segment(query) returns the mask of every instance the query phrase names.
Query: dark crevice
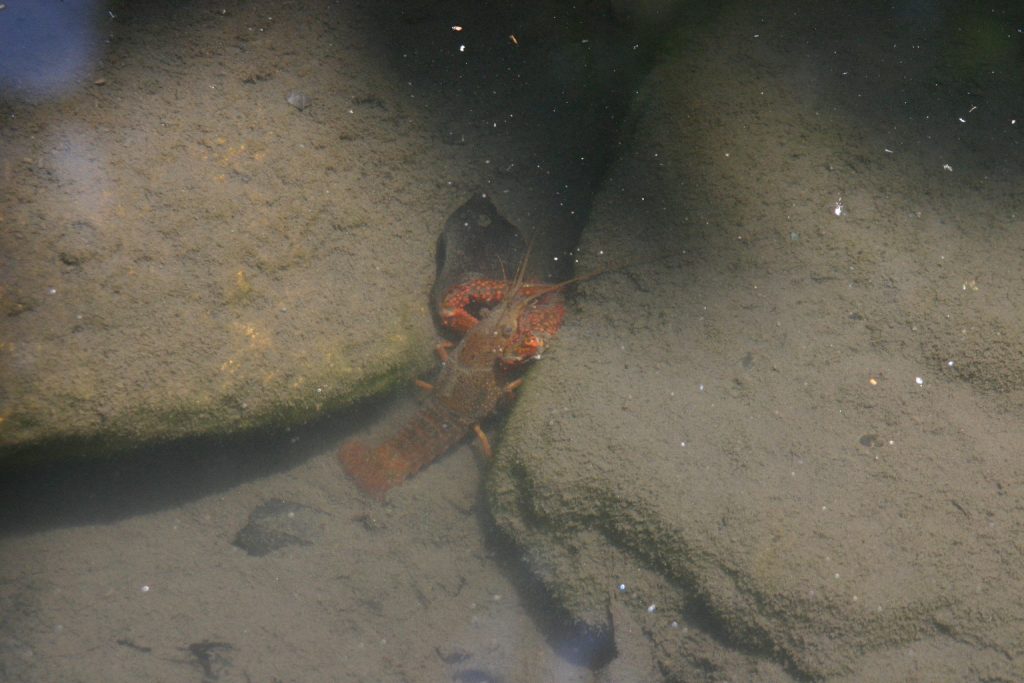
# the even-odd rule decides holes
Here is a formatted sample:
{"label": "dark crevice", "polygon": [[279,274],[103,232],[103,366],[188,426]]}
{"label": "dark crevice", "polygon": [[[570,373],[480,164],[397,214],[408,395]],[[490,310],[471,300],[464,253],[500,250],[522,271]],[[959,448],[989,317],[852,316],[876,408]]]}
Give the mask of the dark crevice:
{"label": "dark crevice", "polygon": [[[457,140],[452,157],[471,164],[486,158],[478,184],[466,190],[488,192],[518,204],[517,216],[508,216],[529,235],[537,235],[536,254],[553,255],[572,251],[588,220],[596,192],[631,127],[626,125],[627,114],[644,75],[649,71],[678,16],[678,3],[667,3],[653,16],[639,16],[606,2],[488,2],[407,0],[396,3],[368,3],[364,10],[393,69],[408,86],[408,102],[442,141]],[[556,280],[565,272],[552,274]]]}

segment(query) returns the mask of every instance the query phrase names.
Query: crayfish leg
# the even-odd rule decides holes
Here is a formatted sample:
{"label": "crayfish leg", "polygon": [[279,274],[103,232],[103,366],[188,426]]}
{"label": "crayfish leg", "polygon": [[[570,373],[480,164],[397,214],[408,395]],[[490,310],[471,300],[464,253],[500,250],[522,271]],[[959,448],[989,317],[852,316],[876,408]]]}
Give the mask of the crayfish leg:
{"label": "crayfish leg", "polygon": [[520,387],[523,383],[523,378],[518,378],[513,381],[507,384],[504,389],[505,393],[510,397],[514,395],[514,391]]}
{"label": "crayfish leg", "polygon": [[435,348],[435,352],[442,363],[447,363],[448,359],[448,349],[452,348],[455,345],[450,341],[446,340],[439,343]]}
{"label": "crayfish leg", "polygon": [[482,451],[486,458],[493,461],[493,453],[488,438],[479,424],[473,424],[473,430],[479,440]]}

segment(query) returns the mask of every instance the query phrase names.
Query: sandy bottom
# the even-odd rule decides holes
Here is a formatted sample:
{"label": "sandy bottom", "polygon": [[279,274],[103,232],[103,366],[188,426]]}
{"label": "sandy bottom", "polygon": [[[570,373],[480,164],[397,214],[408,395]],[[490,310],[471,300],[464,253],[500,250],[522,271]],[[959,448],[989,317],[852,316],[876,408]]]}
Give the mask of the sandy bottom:
{"label": "sandy bottom", "polygon": [[[3,480],[3,560],[0,582],[0,678],[11,681],[75,680],[86,681],[135,680],[471,681],[588,680],[589,671],[577,663],[590,657],[586,642],[563,641],[558,652],[545,640],[554,627],[544,597],[517,568],[515,552],[501,545],[481,504],[479,457],[466,446],[448,455],[383,504],[362,500],[344,478],[332,453],[345,434],[337,422],[226,443],[183,443],[112,462],[58,466],[21,473]],[[392,404],[381,408],[400,417],[404,407]],[[259,557],[235,544],[254,550],[277,548]]]}

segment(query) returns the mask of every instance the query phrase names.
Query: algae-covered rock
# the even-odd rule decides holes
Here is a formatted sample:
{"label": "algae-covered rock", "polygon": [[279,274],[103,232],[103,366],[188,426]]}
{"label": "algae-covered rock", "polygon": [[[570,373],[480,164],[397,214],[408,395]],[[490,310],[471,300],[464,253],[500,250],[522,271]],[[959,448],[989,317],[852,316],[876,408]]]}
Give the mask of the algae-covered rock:
{"label": "algae-covered rock", "polygon": [[[0,460],[78,453],[84,444],[101,450],[196,434],[233,432],[258,425],[300,422],[386,390],[429,366],[434,331],[428,308],[435,240],[446,215],[465,194],[435,183],[448,151],[411,121],[399,79],[390,76],[362,32],[339,16],[327,15],[307,32],[311,50],[342,44],[348,68],[296,69],[273,41],[251,31],[267,19],[254,10],[172,16],[172,9],[142,8],[117,19],[115,36],[95,67],[101,74],[57,98],[36,101],[8,91],[2,104],[0,229]],[[300,113],[284,97],[298,87],[317,93],[316,106]],[[372,92],[379,107],[353,104],[352,93]],[[219,52],[226,43],[242,43],[210,61],[205,47]]]}

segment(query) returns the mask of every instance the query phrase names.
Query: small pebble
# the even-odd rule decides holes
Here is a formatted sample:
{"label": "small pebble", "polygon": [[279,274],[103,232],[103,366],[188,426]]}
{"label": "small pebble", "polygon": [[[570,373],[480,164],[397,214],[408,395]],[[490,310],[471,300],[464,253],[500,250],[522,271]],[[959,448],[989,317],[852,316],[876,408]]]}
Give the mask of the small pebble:
{"label": "small pebble", "polygon": [[287,95],[286,101],[292,106],[301,111],[309,107],[312,101],[311,98],[304,93],[297,91],[293,91]]}

